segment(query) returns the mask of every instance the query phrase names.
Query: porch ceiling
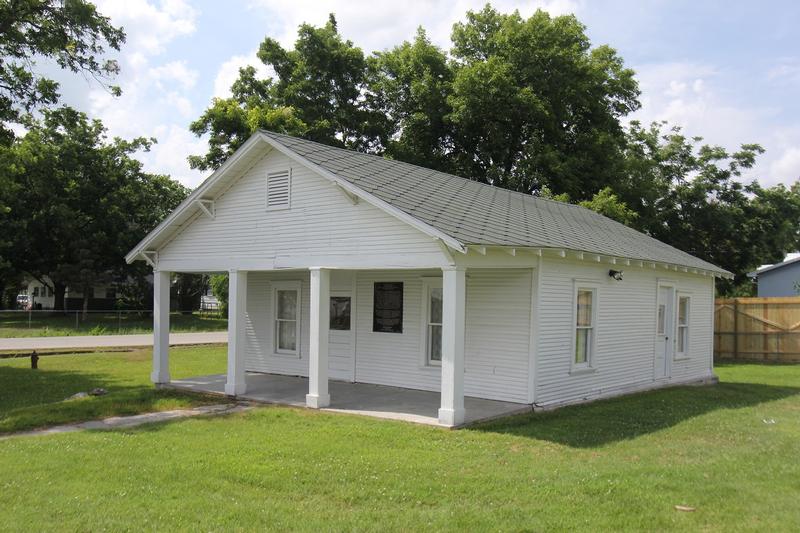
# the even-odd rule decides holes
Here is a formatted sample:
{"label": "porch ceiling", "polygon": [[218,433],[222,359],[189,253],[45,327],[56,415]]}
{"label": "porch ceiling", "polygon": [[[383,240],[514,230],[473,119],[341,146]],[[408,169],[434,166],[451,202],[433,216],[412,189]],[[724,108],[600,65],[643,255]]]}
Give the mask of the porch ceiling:
{"label": "porch ceiling", "polygon": [[[320,410],[384,418],[438,426],[438,410],[440,406],[440,393],[387,386],[344,382],[331,380],[329,386],[331,405]],[[309,389],[307,378],[303,377],[255,373],[247,373],[247,392],[238,398],[264,403],[306,407],[305,396]],[[465,397],[465,425],[531,410],[531,405]],[[171,381],[169,387],[206,393],[224,394],[226,377],[223,373]]]}

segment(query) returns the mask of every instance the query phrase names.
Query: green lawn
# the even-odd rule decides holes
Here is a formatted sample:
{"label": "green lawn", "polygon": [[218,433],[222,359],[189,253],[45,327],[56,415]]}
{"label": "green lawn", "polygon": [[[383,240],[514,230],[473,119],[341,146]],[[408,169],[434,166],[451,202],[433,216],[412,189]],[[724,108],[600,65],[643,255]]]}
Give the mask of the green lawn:
{"label": "green lawn", "polygon": [[[352,530],[589,531],[630,530],[793,531],[800,523],[800,366],[729,365],[717,369],[723,382],[719,386],[664,390],[511,419],[468,430],[450,431],[406,423],[280,407],[265,407],[226,417],[193,419],[110,432],[98,431],[0,441],[1,530]],[[85,372],[93,384],[118,379],[116,366],[133,365],[134,361],[103,363],[104,357],[62,356],[84,364],[70,363],[73,372]],[[220,348],[182,351],[172,357],[176,374],[197,365],[196,375],[222,363]],[[141,360],[139,383],[144,381],[150,365]],[[60,371],[45,359],[42,374]],[[677,512],[674,505],[694,506],[695,512]],[[53,401],[64,394],[49,394],[43,401]],[[0,369],[16,366],[0,360]]]}
{"label": "green lawn", "polygon": [[[39,370],[30,370],[30,358],[0,359],[0,433],[113,416],[165,410],[224,401],[219,398],[183,394],[168,390],[156,390],[148,378],[152,357],[150,348],[118,352],[42,356],[39,360]],[[171,347],[170,352],[171,371],[174,378],[225,372],[226,347],[217,346],[191,347]],[[63,400],[79,391],[87,392],[96,387],[107,388],[108,395],[67,401]]]}
{"label": "green lawn", "polygon": [[[84,321],[79,314],[76,321],[76,312],[62,313],[32,312],[30,324],[28,314],[23,312],[0,312],[0,338],[85,335],[131,334],[152,332],[152,316],[136,313],[89,313]],[[172,313],[170,317],[171,332],[219,331],[227,329],[227,319],[210,315]]]}

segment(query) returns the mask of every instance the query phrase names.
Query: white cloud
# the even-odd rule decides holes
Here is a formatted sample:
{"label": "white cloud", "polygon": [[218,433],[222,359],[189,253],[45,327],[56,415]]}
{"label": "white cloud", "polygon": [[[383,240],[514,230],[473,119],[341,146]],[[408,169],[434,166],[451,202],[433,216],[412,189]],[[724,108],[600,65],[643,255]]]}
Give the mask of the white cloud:
{"label": "white cloud", "polygon": [[195,23],[198,12],[183,0],[163,0],[157,5],[146,0],[98,0],[96,4],[100,12],[104,15],[111,18],[113,24],[123,26],[127,35],[127,41],[125,45],[126,55],[133,49],[145,55],[153,55],[163,52],[168,44],[177,37],[192,34],[195,30]]}
{"label": "white cloud", "polygon": [[271,67],[266,66],[256,57],[256,50],[249,54],[233,56],[223,63],[220,67],[214,81],[213,96],[220,98],[226,98],[231,96],[231,85],[238,79],[239,73],[239,69],[248,66],[252,66],[256,68],[258,78],[272,77],[275,74]]}
{"label": "white cloud", "polygon": [[783,149],[780,156],[770,165],[770,175],[774,176],[779,181],[786,183],[790,183],[800,179],[800,142],[797,145]]}
{"label": "white cloud", "polygon": [[198,72],[187,67],[186,61],[174,61],[149,69],[148,75],[154,82],[157,88],[165,90],[170,87],[174,87],[176,84],[183,89],[190,89],[195,86],[198,78]]}
{"label": "white cloud", "polygon": [[158,143],[152,147],[151,151],[142,158],[148,171],[155,173],[168,174],[185,185],[193,188],[200,184],[205,177],[205,175],[197,171],[190,169],[187,160],[188,155],[205,153],[207,146],[207,139],[198,138],[185,128],[174,124],[168,125],[158,125],[153,132],[158,139]]}
{"label": "white cloud", "polygon": [[[453,23],[463,19],[468,10],[479,11],[486,5],[486,0],[411,0],[403,2],[381,2],[379,6],[373,1],[296,0],[288,2],[280,0],[251,0],[253,6],[259,9],[265,8],[275,17],[268,26],[267,33],[277,39],[282,45],[291,47],[297,38],[297,26],[303,23],[322,25],[327,21],[329,13],[335,13],[340,32],[368,53],[385,49],[412,38],[418,26],[423,26],[434,43],[445,48],[451,47],[449,38]],[[499,12],[510,12],[516,9],[524,16],[529,16],[539,8],[555,15],[577,12],[582,0],[537,0],[531,1],[497,0],[491,3]]]}
{"label": "white cloud", "polygon": [[742,175],[745,181],[756,178],[765,185],[794,181],[798,176],[797,156],[793,150],[800,145],[800,131],[776,130],[770,126],[779,114],[779,109],[763,106],[743,106],[734,100],[735,94],[730,94],[725,90],[730,76],[711,65],[687,62],[673,62],[635,67],[642,91],[642,108],[631,117],[647,125],[650,121],[665,120],[671,125],[680,125],[687,136],[703,136],[703,143],[720,145],[729,150],[736,150],[743,143],[757,142],[763,145],[768,152],[758,158],[755,167]]}
{"label": "white cloud", "polygon": [[186,125],[196,112],[191,99],[199,74],[183,60],[164,60],[165,53],[175,40],[195,33],[198,12],[184,0],[163,0],[159,2],[143,0],[101,0],[98,4],[98,11],[111,18],[112,24],[124,27],[128,39],[118,56],[121,61],[121,75],[113,82],[123,87],[122,97],[114,97],[103,88],[93,84],[88,87],[77,87],[72,96],[82,101],[77,107],[89,110],[90,115],[101,119],[112,135],[127,138],[143,136],[157,138],[158,142],[151,151],[137,154],[147,172],[168,174],[187,185],[196,185],[203,175],[190,169],[186,160],[187,155],[204,152],[204,142],[189,132]]}

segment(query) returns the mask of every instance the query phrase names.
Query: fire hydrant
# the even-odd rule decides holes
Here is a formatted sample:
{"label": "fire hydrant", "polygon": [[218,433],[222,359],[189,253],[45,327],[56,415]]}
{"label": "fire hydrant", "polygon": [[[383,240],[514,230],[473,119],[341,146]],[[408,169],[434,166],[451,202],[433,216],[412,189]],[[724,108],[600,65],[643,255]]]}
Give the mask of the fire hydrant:
{"label": "fire hydrant", "polygon": [[33,351],[30,357],[31,363],[31,368],[34,369],[38,369],[38,363],[39,357],[35,350]]}

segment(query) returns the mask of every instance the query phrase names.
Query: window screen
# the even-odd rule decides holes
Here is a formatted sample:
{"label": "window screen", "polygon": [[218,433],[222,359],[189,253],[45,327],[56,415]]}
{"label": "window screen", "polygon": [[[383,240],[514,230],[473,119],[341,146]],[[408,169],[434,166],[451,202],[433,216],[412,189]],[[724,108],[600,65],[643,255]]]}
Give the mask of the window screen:
{"label": "window screen", "polygon": [[403,282],[375,282],[374,287],[373,326],[373,332],[402,333],[403,309]]}

